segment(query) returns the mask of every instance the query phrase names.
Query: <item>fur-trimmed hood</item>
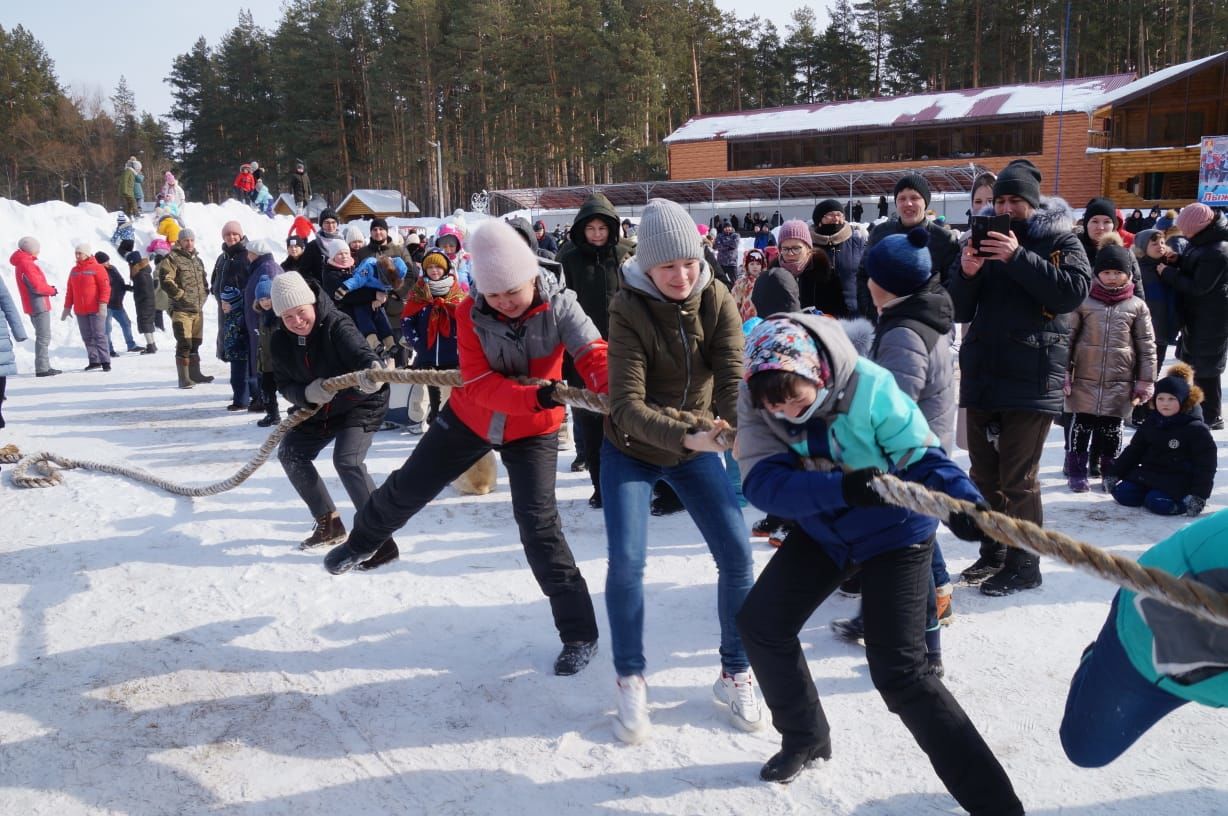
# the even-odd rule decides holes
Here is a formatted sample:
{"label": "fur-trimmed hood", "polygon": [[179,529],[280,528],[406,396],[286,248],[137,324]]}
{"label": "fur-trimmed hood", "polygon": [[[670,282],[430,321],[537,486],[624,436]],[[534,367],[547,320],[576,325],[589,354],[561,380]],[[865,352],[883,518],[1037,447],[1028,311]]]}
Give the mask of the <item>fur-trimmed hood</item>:
{"label": "fur-trimmed hood", "polygon": [[1072,232],[1076,221],[1073,209],[1065,200],[1057,196],[1041,198],[1040,204],[1028,221],[1028,237],[1034,240],[1048,237],[1062,233]]}
{"label": "fur-trimmed hood", "polygon": [[1195,382],[1195,370],[1185,362],[1177,362],[1170,366],[1165,373],[1164,377],[1179,377],[1185,380],[1190,386],[1189,394],[1181,406],[1181,413],[1190,413],[1204,401],[1205,395],[1203,391]]}

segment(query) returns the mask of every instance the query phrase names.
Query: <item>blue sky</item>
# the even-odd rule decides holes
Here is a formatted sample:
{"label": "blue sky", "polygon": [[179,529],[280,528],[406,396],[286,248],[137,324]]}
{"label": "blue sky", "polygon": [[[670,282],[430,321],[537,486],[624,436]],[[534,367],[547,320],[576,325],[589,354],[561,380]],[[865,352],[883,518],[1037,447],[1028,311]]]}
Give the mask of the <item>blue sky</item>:
{"label": "blue sky", "polygon": [[[175,57],[188,51],[200,35],[213,45],[236,23],[240,9],[250,9],[257,24],[271,30],[280,17],[280,4],[267,0],[211,0],[200,5],[180,0],[112,4],[89,0],[7,0],[0,4],[0,25],[8,31],[20,23],[41,41],[54,62],[60,83],[71,92],[87,94],[98,93],[108,101],[122,74],[136,96],[137,108],[164,116],[171,104],[170,88],[163,81]],[[807,4],[818,11],[825,3],[794,0],[756,0],[752,2],[716,0],[717,7],[745,16],[755,13],[772,20],[783,33],[793,9]],[[825,19],[825,11],[819,11],[820,20]]]}

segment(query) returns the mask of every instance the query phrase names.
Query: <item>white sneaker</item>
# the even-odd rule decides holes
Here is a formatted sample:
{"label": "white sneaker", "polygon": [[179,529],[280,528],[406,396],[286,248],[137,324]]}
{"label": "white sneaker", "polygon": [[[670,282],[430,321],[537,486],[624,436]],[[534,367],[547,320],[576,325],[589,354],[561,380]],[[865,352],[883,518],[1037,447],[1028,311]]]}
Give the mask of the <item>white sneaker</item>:
{"label": "white sneaker", "polygon": [[646,684],[641,674],[617,678],[617,712],[612,724],[613,730],[617,738],[628,744],[638,744],[648,736],[651,726],[648,715],[648,708],[646,694]]}
{"label": "white sneaker", "polygon": [[731,676],[723,671],[713,686],[714,697],[718,703],[729,706],[730,718],[733,724],[742,731],[753,732],[762,729],[766,724],[761,705],[755,690],[752,677],[749,671],[736,673]]}

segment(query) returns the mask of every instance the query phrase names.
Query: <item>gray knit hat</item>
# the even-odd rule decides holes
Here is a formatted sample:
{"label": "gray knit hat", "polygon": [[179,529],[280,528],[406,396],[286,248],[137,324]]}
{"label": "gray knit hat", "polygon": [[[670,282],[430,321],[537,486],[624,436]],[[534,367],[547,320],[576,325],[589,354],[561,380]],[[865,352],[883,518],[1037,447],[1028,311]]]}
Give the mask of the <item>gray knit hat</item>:
{"label": "gray knit hat", "polygon": [[655,198],[650,200],[643,212],[638,230],[638,239],[636,255],[639,266],[645,271],[664,263],[679,259],[693,259],[700,260],[704,258],[701,241],[695,222],[683,207],[667,199]]}

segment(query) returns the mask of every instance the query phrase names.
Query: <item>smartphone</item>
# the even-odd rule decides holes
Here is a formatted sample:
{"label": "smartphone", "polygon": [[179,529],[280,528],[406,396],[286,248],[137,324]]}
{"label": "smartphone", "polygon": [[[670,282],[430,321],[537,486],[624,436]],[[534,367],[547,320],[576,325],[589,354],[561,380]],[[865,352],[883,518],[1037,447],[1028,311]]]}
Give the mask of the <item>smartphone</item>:
{"label": "smartphone", "polygon": [[1001,234],[1008,234],[1010,227],[1010,218],[1008,214],[988,216],[977,215],[971,217],[971,243],[978,257],[988,257],[987,253],[980,252],[981,241],[987,237],[989,232],[997,232]]}

